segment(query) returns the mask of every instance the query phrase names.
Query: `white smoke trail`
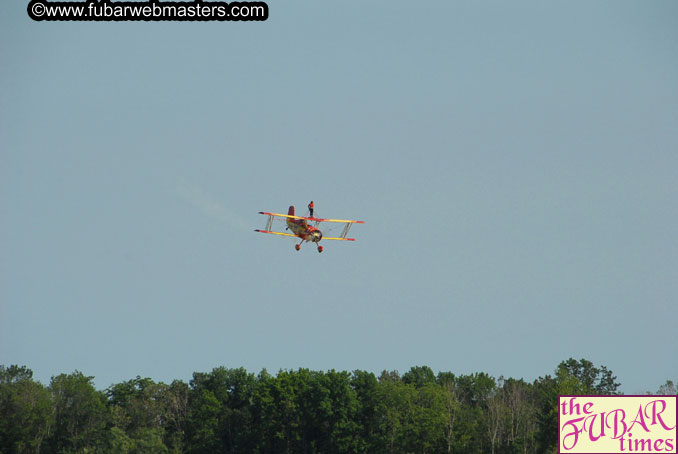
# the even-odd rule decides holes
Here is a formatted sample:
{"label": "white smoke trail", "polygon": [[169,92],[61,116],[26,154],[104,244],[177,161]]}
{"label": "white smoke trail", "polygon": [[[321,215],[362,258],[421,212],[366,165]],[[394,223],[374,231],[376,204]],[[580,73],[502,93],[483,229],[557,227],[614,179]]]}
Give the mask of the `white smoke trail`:
{"label": "white smoke trail", "polygon": [[220,221],[228,225],[232,228],[238,230],[248,230],[252,228],[243,218],[234,211],[226,208],[214,197],[202,189],[198,187],[190,185],[183,181],[177,184],[177,192],[182,198],[209,217]]}

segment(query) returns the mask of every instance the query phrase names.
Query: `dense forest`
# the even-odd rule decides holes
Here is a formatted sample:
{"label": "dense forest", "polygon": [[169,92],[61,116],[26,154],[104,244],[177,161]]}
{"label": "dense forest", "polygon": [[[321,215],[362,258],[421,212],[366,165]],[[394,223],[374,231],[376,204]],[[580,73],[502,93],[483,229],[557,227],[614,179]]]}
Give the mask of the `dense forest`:
{"label": "dense forest", "polygon": [[[281,370],[274,377],[265,370],[256,375],[243,369],[214,368],[210,373],[195,372],[189,383],[178,380],[168,384],[139,377],[113,385],[102,391],[95,389],[92,378],[78,371],[52,377],[48,387],[34,380],[32,371],[24,366],[0,366],[0,454],[27,453],[59,454],[72,453],[177,453],[198,454],[233,453],[548,453],[557,451],[557,400],[559,394],[617,394],[620,385],[606,366],[596,367],[590,361],[570,359],[559,364],[553,375],[541,377],[532,383],[510,378],[494,378],[485,373],[458,376],[450,372],[434,373],[428,366],[414,367],[402,375],[395,371],[384,371],[379,376],[365,371],[343,371]],[[673,382],[667,382],[659,392],[675,393]]]}

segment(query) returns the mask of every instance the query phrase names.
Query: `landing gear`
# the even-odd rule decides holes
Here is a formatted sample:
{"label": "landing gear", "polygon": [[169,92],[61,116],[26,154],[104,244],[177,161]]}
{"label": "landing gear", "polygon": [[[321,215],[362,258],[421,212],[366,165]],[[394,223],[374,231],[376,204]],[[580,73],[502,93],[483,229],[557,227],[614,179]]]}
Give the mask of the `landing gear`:
{"label": "landing gear", "polygon": [[300,249],[301,245],[299,244],[295,244],[295,248],[298,252]]}
{"label": "landing gear", "polygon": [[323,250],[323,246],[318,245],[318,249],[317,247],[319,253],[322,253],[324,249]]}

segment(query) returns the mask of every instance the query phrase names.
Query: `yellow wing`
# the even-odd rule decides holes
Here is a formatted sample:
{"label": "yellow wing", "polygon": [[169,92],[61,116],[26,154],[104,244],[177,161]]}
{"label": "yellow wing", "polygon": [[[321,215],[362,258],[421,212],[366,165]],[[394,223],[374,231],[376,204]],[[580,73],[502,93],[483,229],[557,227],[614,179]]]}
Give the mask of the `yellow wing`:
{"label": "yellow wing", "polygon": [[297,216],[265,212],[258,212],[260,214],[285,218],[296,219],[301,219],[316,222],[326,222],[349,223],[359,223],[363,225],[364,221],[354,220],[325,219],[321,218],[309,217],[301,217]]}
{"label": "yellow wing", "polygon": [[291,234],[287,233],[271,231],[265,230],[255,229],[256,232],[271,234],[278,235],[294,237],[296,237],[296,235]]}
{"label": "yellow wing", "polygon": [[326,222],[347,223],[355,223],[364,224],[364,221],[356,220],[348,220],[328,219],[308,218],[304,218],[320,222]]}

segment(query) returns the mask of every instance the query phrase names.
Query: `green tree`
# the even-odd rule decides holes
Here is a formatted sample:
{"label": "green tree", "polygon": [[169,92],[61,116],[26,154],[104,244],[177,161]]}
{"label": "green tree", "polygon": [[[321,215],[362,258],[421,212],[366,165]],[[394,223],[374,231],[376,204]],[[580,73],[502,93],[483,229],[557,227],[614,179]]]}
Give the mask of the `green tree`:
{"label": "green tree", "polygon": [[508,411],[505,400],[505,395],[503,387],[504,381],[503,377],[500,377],[498,386],[494,386],[484,398],[483,414],[484,416],[483,420],[488,440],[490,444],[490,452],[494,454],[499,446],[501,446],[504,440],[506,428],[506,424]]}
{"label": "green tree", "polygon": [[557,451],[558,396],[563,395],[617,395],[619,385],[616,381],[616,377],[605,366],[597,367],[591,362],[585,359],[577,360],[571,358],[560,363],[555,371],[555,378],[548,375],[535,381],[535,387],[538,398],[539,411],[537,441],[540,452],[548,453]]}
{"label": "green tree", "polygon": [[434,382],[426,382],[417,388],[417,393],[416,398],[412,412],[412,429],[410,441],[410,448],[415,452],[424,454],[438,451],[442,447],[446,445],[445,431],[449,422],[448,397],[443,388],[438,385]]}
{"label": "green tree", "polygon": [[508,418],[507,433],[507,451],[513,453],[521,453],[536,452],[536,441],[535,441],[537,425],[537,410],[534,395],[534,391],[533,386],[521,380],[517,380],[510,378],[504,382],[503,387]]}
{"label": "green tree", "polygon": [[380,431],[384,438],[385,452],[393,454],[407,452],[408,444],[408,435],[411,418],[410,411],[414,404],[416,397],[416,390],[413,385],[409,385],[398,381],[392,380],[392,375],[386,376],[382,373],[382,378],[377,389],[377,396],[379,404],[378,409],[380,424]]}
{"label": "green tree", "polygon": [[164,415],[165,443],[170,452],[178,454],[185,452],[185,434],[188,417],[189,407],[189,388],[187,384],[180,380],[174,380],[165,390],[161,397],[165,411]]}
{"label": "green tree", "polygon": [[444,437],[444,445],[441,451],[451,453],[455,444],[456,421],[458,421],[461,411],[461,404],[458,398],[456,386],[456,378],[454,374],[450,372],[440,372],[436,378],[436,382],[441,388],[444,398],[445,414]]}
{"label": "green tree", "polygon": [[591,362],[585,359],[577,360],[571,358],[560,363],[557,368],[556,372],[562,391],[575,391],[570,394],[617,395],[620,384],[616,382],[616,378],[605,366],[597,367]]}
{"label": "green tree", "polygon": [[189,444],[189,452],[199,454],[203,453],[220,452],[219,427],[219,418],[221,411],[221,406],[219,400],[215,397],[213,392],[205,389],[198,392],[192,392],[190,403],[190,408],[187,427],[187,433]]}
{"label": "green tree", "polygon": [[678,386],[675,385],[673,381],[667,379],[666,383],[659,388],[656,394],[659,395],[678,395]]}
{"label": "green tree", "polygon": [[151,379],[138,377],[125,382],[113,385],[106,390],[109,405],[114,408],[119,408],[124,412],[119,422],[125,425],[120,427],[133,437],[136,432],[142,429],[154,429],[162,427],[165,416],[165,402],[163,397],[167,390],[167,385],[156,383]]}
{"label": "green tree", "polygon": [[43,385],[32,379],[33,372],[24,366],[12,365],[6,368],[0,364],[0,453],[4,454],[25,453],[40,453],[43,442],[54,422],[52,415],[52,402],[50,393]]}
{"label": "green tree", "polygon": [[431,375],[424,371],[425,380],[418,380],[423,376],[418,374],[424,368],[416,368],[413,374],[405,374],[402,380],[395,380],[395,374],[390,373],[382,374],[382,379],[377,389],[377,407],[378,419],[381,423],[380,433],[383,438],[381,443],[383,452],[394,453],[423,453],[434,452],[446,445],[445,430],[449,423],[448,398],[443,388],[435,382],[435,374],[430,382]]}
{"label": "green tree", "polygon": [[133,452],[135,445],[133,440],[123,430],[114,426],[109,429],[104,443],[100,447],[99,451],[103,454],[127,454]]}
{"label": "green tree", "polygon": [[[32,371],[23,366],[0,367],[0,454],[31,453],[62,454],[89,453],[112,454],[223,453],[329,454],[336,453],[494,453],[499,454],[556,453],[558,396],[570,394],[614,394],[619,391],[615,376],[604,366],[594,366],[590,361],[569,359],[560,363],[552,376],[541,377],[532,384],[501,377],[497,380],[485,373],[457,376],[447,371],[435,376],[428,366],[415,366],[401,376],[398,371],[384,371],[378,378],[370,372],[315,371],[304,369],[281,371],[275,377],[262,370],[256,377],[243,369],[214,368],[210,373],[195,373],[189,384],[177,380],[168,385],[140,377],[110,386],[104,393],[93,388],[92,379],[78,372],[53,377],[48,388],[32,380]],[[660,388],[660,393],[675,394],[675,383],[669,381]]]}
{"label": "green tree", "polygon": [[251,403],[254,394],[255,378],[243,368],[233,369],[221,367],[213,369],[211,373],[194,373],[190,386],[189,399],[190,409],[188,417],[187,431],[191,439],[193,452],[212,452],[216,450],[227,453],[236,452],[249,452],[253,450],[256,443],[256,438],[252,422],[253,420]]}
{"label": "green tree", "polygon": [[260,437],[257,446],[257,452],[289,453],[302,452],[300,445],[302,440],[300,414],[297,395],[300,391],[300,387],[294,373],[289,371],[280,371],[275,378],[263,370],[257,378],[257,384],[254,399],[255,420],[259,428]]}
{"label": "green tree", "polygon": [[489,421],[487,416],[488,406],[488,401],[495,391],[496,385],[495,379],[484,372],[467,375],[460,375],[456,380],[456,390],[461,406],[460,416],[458,426],[458,449],[471,453],[485,453],[491,450],[491,441],[488,435],[490,430],[488,426]]}
{"label": "green tree", "polygon": [[113,426],[124,430],[133,443],[131,452],[136,453],[166,452],[167,448],[164,444],[165,427],[167,419],[167,400],[168,386],[162,383],[156,383],[151,379],[138,376],[134,379],[110,386],[106,391],[111,412],[111,418]]}
{"label": "green tree", "polygon": [[96,446],[105,443],[107,438],[106,427],[109,417],[105,394],[96,390],[92,383],[93,377],[88,377],[77,371],[71,374],[61,374],[52,378],[49,387],[54,405],[55,428],[49,438],[49,444],[52,452],[57,453],[92,451]]}
{"label": "green tree", "polygon": [[414,366],[407,372],[402,376],[402,381],[407,384],[412,384],[418,388],[428,384],[432,384],[436,382],[436,377],[433,371],[427,366]]}
{"label": "green tree", "polygon": [[357,394],[352,385],[351,373],[332,370],[318,376],[322,381],[322,386],[327,389],[326,401],[320,404],[328,407],[325,424],[327,429],[327,450],[322,452],[334,453],[355,452],[362,444],[357,441],[358,426],[356,420],[356,416],[359,409]]}
{"label": "green tree", "polygon": [[168,450],[163,441],[164,431],[160,428],[143,428],[137,431],[134,443],[133,454],[166,454]]}
{"label": "green tree", "polygon": [[355,393],[358,407],[355,414],[354,419],[356,426],[356,435],[355,446],[353,452],[358,453],[365,453],[384,452],[383,438],[380,434],[379,423],[379,402],[377,389],[380,384],[374,374],[369,372],[357,370],[352,373],[351,386]]}

